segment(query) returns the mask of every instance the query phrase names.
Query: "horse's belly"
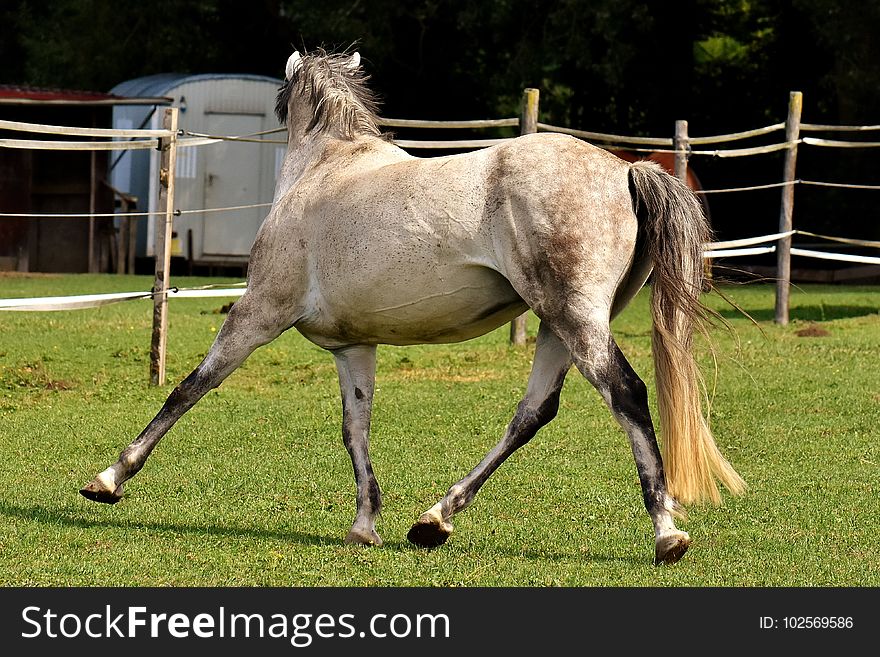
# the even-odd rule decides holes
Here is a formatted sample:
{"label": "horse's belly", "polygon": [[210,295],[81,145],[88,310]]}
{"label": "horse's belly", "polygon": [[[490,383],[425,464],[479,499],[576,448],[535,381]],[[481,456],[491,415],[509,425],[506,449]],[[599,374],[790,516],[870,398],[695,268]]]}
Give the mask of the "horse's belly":
{"label": "horse's belly", "polygon": [[492,270],[481,267],[468,267],[456,272],[443,271],[440,275],[422,275],[403,280],[387,282],[372,281],[370,285],[354,285],[346,290],[335,289],[333,294],[316,295],[315,306],[295,327],[306,337],[327,349],[358,343],[403,345],[412,344],[458,342],[482,335],[502,325],[526,310],[526,305],[504,277]]}

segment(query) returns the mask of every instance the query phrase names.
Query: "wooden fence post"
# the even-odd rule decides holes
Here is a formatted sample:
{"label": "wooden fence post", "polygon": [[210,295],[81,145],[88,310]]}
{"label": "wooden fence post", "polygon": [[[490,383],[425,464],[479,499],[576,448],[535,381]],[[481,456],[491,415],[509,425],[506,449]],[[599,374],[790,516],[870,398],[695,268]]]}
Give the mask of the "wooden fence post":
{"label": "wooden fence post", "polygon": [[682,181],[687,183],[688,154],[689,149],[688,134],[688,122],[685,120],[677,120],[675,123],[675,131],[673,143],[674,155],[674,175]]}
{"label": "wooden fence post", "polygon": [[[127,228],[128,239],[126,243],[127,247],[126,258],[126,273],[135,275],[136,242],[138,221],[138,217],[127,217],[125,221]],[[129,205],[129,211],[135,211],[138,207],[138,199],[135,197],[131,197],[131,201]]]}
{"label": "wooden fence post", "polygon": [[96,173],[97,163],[97,153],[93,149],[90,154],[90,169],[89,202],[88,239],[88,257],[87,269],[88,273],[98,273],[98,267],[96,261],[96,247],[95,243],[96,231],[95,215],[96,209],[96,197],[97,177]]}
{"label": "wooden fence post", "polygon": [[[527,88],[523,92],[520,122],[520,135],[532,134],[537,132],[537,127],[539,107],[539,89]],[[521,346],[526,345],[527,337],[527,328],[526,324],[527,314],[523,313],[512,321],[510,325],[510,341],[512,345]]]}
{"label": "wooden fence post", "polygon": [[[779,225],[779,232],[784,233],[792,230],[792,222],[797,152],[797,142],[799,137],[802,108],[802,93],[798,91],[790,92],[788,115],[786,121],[786,140],[788,147],[785,157],[783,180],[787,184],[783,187]],[[791,279],[791,235],[779,239],[777,246],[777,278],[775,316],[775,322],[782,325],[787,325],[789,321],[789,291]]]}
{"label": "wooden fence post", "polygon": [[159,221],[157,221],[155,239],[155,277],[153,289],[153,299],[154,303],[152,336],[150,354],[150,384],[160,386],[165,384],[166,373],[165,369],[168,325],[167,298],[169,276],[173,222],[175,177],[178,121],[178,107],[165,108],[163,120],[163,129],[171,131],[171,136],[160,139],[159,196]]}
{"label": "wooden fence post", "polygon": [[[689,142],[688,125],[688,121],[684,120],[676,120],[673,140],[674,160],[674,175],[687,185],[688,183],[688,164],[690,147]],[[704,280],[704,284],[703,291],[709,291],[713,277],[712,263],[711,259],[706,259],[703,266]]]}
{"label": "wooden fence post", "polygon": [[[116,274],[126,274],[127,250],[128,238],[130,223],[128,222],[129,216],[119,220],[119,224],[118,229],[115,234],[115,242],[116,261]],[[130,212],[130,206],[127,198],[120,198],[120,212],[124,214]]]}

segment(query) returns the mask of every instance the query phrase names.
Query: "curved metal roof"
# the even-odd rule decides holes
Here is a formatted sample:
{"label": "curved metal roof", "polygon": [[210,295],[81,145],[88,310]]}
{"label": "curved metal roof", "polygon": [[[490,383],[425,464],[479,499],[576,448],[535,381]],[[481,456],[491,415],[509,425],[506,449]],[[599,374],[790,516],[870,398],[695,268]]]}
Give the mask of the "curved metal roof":
{"label": "curved metal roof", "polygon": [[162,73],[131,79],[118,84],[111,89],[109,93],[121,96],[166,96],[174,89],[184,84],[203,81],[228,79],[262,81],[271,83],[279,87],[284,82],[279,79],[267,76],[248,74],[196,74]]}

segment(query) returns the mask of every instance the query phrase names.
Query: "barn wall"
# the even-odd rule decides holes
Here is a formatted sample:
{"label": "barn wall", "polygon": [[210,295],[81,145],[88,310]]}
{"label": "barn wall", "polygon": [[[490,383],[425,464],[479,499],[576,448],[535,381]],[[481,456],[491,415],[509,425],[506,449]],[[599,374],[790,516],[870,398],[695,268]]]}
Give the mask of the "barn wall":
{"label": "barn wall", "polygon": [[[1,149],[0,154],[0,208],[5,212],[42,213],[88,213],[90,205],[91,156],[88,151],[69,151]],[[20,219],[0,219],[0,268],[39,272],[88,272],[89,224],[87,219],[24,218]],[[0,105],[0,116],[9,120],[57,125],[111,127],[111,109],[107,107],[59,105]],[[107,177],[108,151],[96,151],[96,213],[113,212],[113,193],[103,182]],[[111,263],[112,220],[95,220],[95,252],[99,271],[109,271]],[[34,133],[28,139],[62,140],[60,136]],[[22,138],[21,133],[7,133],[12,138]]]}
{"label": "barn wall", "polygon": [[[4,212],[30,212],[31,202],[32,151],[9,149],[1,149],[0,154],[0,205]],[[0,223],[0,271],[28,271],[28,220],[24,218],[1,218]]]}

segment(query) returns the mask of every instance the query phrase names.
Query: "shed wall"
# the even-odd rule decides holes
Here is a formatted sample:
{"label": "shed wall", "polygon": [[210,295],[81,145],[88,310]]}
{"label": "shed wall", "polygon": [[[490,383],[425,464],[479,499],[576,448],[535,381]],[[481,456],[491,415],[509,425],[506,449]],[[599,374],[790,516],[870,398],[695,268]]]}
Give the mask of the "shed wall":
{"label": "shed wall", "polygon": [[[175,209],[190,210],[266,203],[272,200],[277,172],[287,145],[223,141],[215,144],[178,149]],[[213,135],[235,136],[279,128],[274,112],[275,97],[281,81],[266,78],[223,76],[193,76],[177,80],[166,89],[149,89],[150,94],[172,97],[174,106],[180,108],[179,125],[182,130]],[[262,207],[220,212],[201,212],[175,217],[177,256],[191,257],[198,264],[242,264],[247,262],[253,239],[269,209]],[[155,212],[158,207],[157,173],[159,155],[157,151],[128,151],[114,168],[114,185],[138,197],[138,209]],[[114,127],[137,127],[161,128],[162,107],[151,116],[142,108],[119,108],[114,117]],[[154,257],[155,217],[140,222],[137,251],[140,255]],[[263,138],[282,141],[285,135],[281,133]],[[142,125],[146,118],[150,125]]]}

